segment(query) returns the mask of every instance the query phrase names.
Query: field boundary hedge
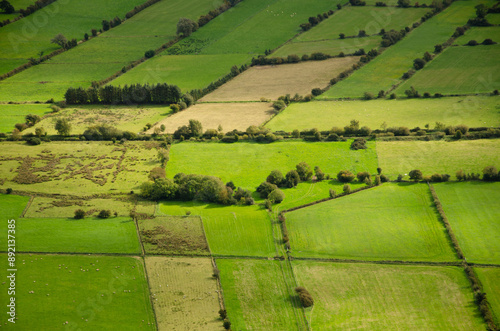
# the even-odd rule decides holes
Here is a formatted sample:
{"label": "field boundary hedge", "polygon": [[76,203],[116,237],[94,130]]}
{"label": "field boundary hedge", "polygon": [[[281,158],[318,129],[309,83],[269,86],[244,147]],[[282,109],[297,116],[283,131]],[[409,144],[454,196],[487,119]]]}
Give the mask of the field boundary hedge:
{"label": "field boundary hedge", "polygon": [[19,9],[19,16],[16,17],[12,20],[8,19],[4,21],[0,22],[0,28],[7,25],[15,22],[34,13],[35,12],[49,5],[58,0],[39,0],[34,3],[34,4],[29,6],[24,9]]}
{"label": "field boundary hedge", "polygon": [[19,217],[22,218],[24,218],[26,213],[30,207],[35,197],[36,196],[31,195],[29,200],[23,211]]}

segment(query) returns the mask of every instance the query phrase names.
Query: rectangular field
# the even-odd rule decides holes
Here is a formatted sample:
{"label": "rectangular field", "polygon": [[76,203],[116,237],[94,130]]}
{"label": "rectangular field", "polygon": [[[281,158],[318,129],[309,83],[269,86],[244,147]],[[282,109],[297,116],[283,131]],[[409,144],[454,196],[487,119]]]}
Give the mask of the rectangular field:
{"label": "rectangular field", "polygon": [[213,270],[210,258],[184,258],[162,257],[146,257],[146,267],[148,271],[151,292],[154,299],[154,304],[159,330],[224,330],[218,312],[220,308],[216,281],[212,276]]}
{"label": "rectangular field", "polygon": [[500,235],[500,209],[498,202],[500,195],[500,183],[468,182],[463,183],[449,183],[435,184],[434,186],[449,221],[467,261],[478,263],[491,263],[500,264],[500,242],[497,240]]}
{"label": "rectangular field", "polygon": [[350,259],[377,260],[430,261],[453,261],[457,259],[448,242],[444,227],[437,218],[436,211],[432,208],[429,190],[425,184],[409,184],[405,185],[385,184],[383,186],[294,211],[286,214],[286,220],[293,256]]}
{"label": "rectangular field", "polygon": [[35,114],[41,117],[47,114],[52,111],[47,105],[16,105],[0,104],[0,132],[11,132],[14,128],[15,123],[25,123],[25,116],[29,114]]}
{"label": "rectangular field", "polygon": [[431,175],[435,173],[448,174],[454,177],[457,171],[461,169],[468,173],[472,172],[481,173],[486,166],[493,165],[498,165],[500,162],[500,140],[495,139],[493,140],[485,140],[455,141],[451,142],[441,141],[404,141],[377,142],[377,152],[379,164],[386,174],[394,177],[400,174],[406,175],[413,169],[420,169],[424,175]]}
{"label": "rectangular field", "polygon": [[303,261],[293,261],[294,269],[300,286],[304,286],[311,294],[315,302],[313,308],[309,313],[312,330],[352,330],[361,328],[368,330],[484,330],[485,325],[475,305],[469,283],[462,269],[457,267],[417,266],[400,265],[396,266],[384,265],[327,263]]}
{"label": "rectangular field", "polygon": [[[101,330],[118,328],[124,330],[155,330],[155,322],[142,260],[134,257],[51,255],[39,255],[17,254],[16,301],[17,318],[14,330],[67,330],[72,329]],[[1,281],[0,290],[6,294],[1,296],[0,302],[3,306],[7,306],[9,282]],[[5,262],[8,260],[6,254],[0,254],[0,276],[4,281],[7,275]]]}
{"label": "rectangular field", "polygon": [[[1,216],[5,218],[15,219],[17,221],[23,212],[26,207],[28,202],[29,202],[30,198],[26,196],[10,195],[4,194],[0,194],[0,204]],[[2,222],[3,224],[7,222]]]}
{"label": "rectangular field", "polygon": [[482,284],[484,292],[487,294],[487,298],[497,322],[497,324],[500,319],[500,282],[498,281],[500,278],[500,268],[474,268],[474,270],[478,276]]}

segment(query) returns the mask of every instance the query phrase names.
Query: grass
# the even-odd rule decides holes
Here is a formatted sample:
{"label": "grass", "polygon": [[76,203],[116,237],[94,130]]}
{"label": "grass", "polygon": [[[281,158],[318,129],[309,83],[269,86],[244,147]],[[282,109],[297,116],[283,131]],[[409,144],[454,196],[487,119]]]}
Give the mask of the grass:
{"label": "grass", "polygon": [[197,217],[192,217],[170,216],[168,217],[159,217],[152,219],[142,220],[138,221],[140,233],[146,254],[177,255],[209,255],[209,248],[204,233],[201,218]]}
{"label": "grass", "polygon": [[159,329],[168,330],[223,330],[221,321],[218,315],[219,307],[217,288],[215,279],[211,277],[212,273],[212,265],[209,258],[183,258],[161,257],[146,257],[146,266],[149,275],[150,289],[153,294],[157,320]]}
{"label": "grass", "polygon": [[283,276],[279,261],[243,260],[235,260],[217,259],[217,265],[220,271],[220,277],[224,293],[224,298],[228,317],[232,323],[231,327],[235,330],[297,330],[297,322],[296,314],[302,314],[301,308],[292,306],[290,294],[284,285]]}
{"label": "grass", "polygon": [[500,15],[496,14],[488,14],[486,17],[489,23],[490,22],[492,24],[500,24]]}
{"label": "grass", "polygon": [[[52,330],[70,328],[101,330],[113,328],[119,325],[122,330],[155,330],[155,324],[142,262],[138,258],[128,257],[94,256],[70,256],[17,254],[16,301],[16,328],[23,330]],[[6,266],[3,261],[7,261],[7,255],[2,253],[2,268],[0,275],[5,281],[7,275]],[[7,293],[9,284],[3,281],[0,285],[2,292]],[[7,306],[8,296],[4,295],[0,301]]]}
{"label": "grass", "polygon": [[0,104],[0,132],[11,132],[14,128],[15,123],[25,123],[25,116],[29,114],[34,114],[38,115],[42,117],[52,111],[47,105],[16,105]]}
{"label": "grass", "polygon": [[329,130],[333,127],[343,127],[349,124],[352,119],[360,120],[360,126],[366,125],[374,130],[379,129],[384,122],[389,127],[405,126],[409,128],[419,127],[423,129],[427,123],[432,129],[436,121],[450,125],[466,124],[471,127],[495,127],[500,125],[500,100],[496,97],[469,97],[456,97],[432,99],[409,99],[361,101],[357,100],[347,101],[320,101],[304,103],[296,103],[292,104],[266,124],[266,127],[273,131],[282,130],[290,132],[295,129],[302,130],[317,128],[321,130]]}
{"label": "grass", "polygon": [[[491,92],[499,87],[500,75],[494,68],[498,68],[500,64],[500,45],[481,46],[471,47],[450,47],[437,57],[411,78],[405,82],[394,91],[398,95],[404,95],[404,91],[408,89],[412,86],[421,93],[428,92],[432,94],[436,93],[449,94],[459,94]],[[474,61],[481,58],[481,61]]]}
{"label": "grass", "polygon": [[293,256],[372,260],[436,261],[454,261],[456,258],[447,240],[444,228],[438,220],[435,210],[432,208],[430,194],[425,184],[413,184],[404,185],[384,184],[383,186],[295,211],[286,214],[286,220]]}
{"label": "grass", "polygon": [[188,211],[193,215],[198,215],[202,217],[207,239],[213,255],[248,256],[262,256],[271,257],[275,255],[275,249],[272,239],[272,233],[271,222],[266,212],[258,206],[226,206],[196,202],[161,202],[159,206],[159,210],[162,215],[174,215],[178,216],[183,215]]}
{"label": "grass", "polygon": [[[467,44],[471,40],[475,40],[479,43],[482,43],[486,39],[491,39],[495,42],[500,42],[499,34],[500,32],[500,28],[497,26],[490,27],[472,27],[468,29],[464,35],[456,39],[455,44],[463,45]],[[486,18],[489,20],[489,17]],[[500,18],[500,15],[496,15],[499,16]]]}
{"label": "grass", "polygon": [[496,318],[496,321],[500,320],[500,284],[497,279],[500,279],[500,268],[474,268],[475,273],[477,274],[481,282],[484,291],[487,295],[488,301]]}
{"label": "grass", "polygon": [[334,329],[349,330],[362,328],[372,330],[485,330],[485,325],[474,303],[469,283],[462,269],[455,267],[410,266],[398,266],[363,264],[349,264],[293,261],[294,269],[300,286],[304,286],[311,294],[315,302],[314,306],[309,313],[312,330],[330,330]]}
{"label": "grass", "polygon": [[406,141],[377,142],[377,153],[379,160],[379,165],[387,175],[396,176],[399,174],[407,174],[414,169],[420,169],[424,175],[431,175],[435,173],[446,174],[454,176],[457,171],[461,169],[468,173],[472,172],[479,173],[487,166],[492,165],[499,164],[500,160],[500,140],[478,140],[445,142],[447,141]]}
{"label": "grass", "polygon": [[451,183],[435,184],[434,186],[446,214],[463,252],[468,262],[483,263],[491,263],[500,264],[500,244],[497,239],[500,234],[500,210],[497,203],[500,196],[500,183],[468,182],[463,183]]}
{"label": "grass", "polygon": [[[9,195],[5,194],[0,194],[0,210],[2,210],[2,216],[5,218],[14,219],[17,221],[26,207],[27,204],[30,198],[26,196]],[[2,222],[2,224],[6,226],[6,222]]]}
{"label": "grass", "polygon": [[303,161],[308,163],[313,168],[318,165],[325,174],[335,175],[341,170],[349,170],[355,173],[362,171],[369,171],[374,173],[377,167],[377,159],[373,142],[367,142],[368,149],[355,151],[350,150],[351,141],[344,142],[318,143],[299,141],[283,141],[269,144],[247,143],[223,144],[217,143],[209,144],[183,143],[173,145],[170,150],[170,160],[166,168],[167,176],[171,178],[179,172],[209,175],[220,177],[224,182],[233,181],[235,185],[254,190],[259,184],[265,180],[272,170],[279,169],[284,175],[290,170],[294,169],[297,164]]}

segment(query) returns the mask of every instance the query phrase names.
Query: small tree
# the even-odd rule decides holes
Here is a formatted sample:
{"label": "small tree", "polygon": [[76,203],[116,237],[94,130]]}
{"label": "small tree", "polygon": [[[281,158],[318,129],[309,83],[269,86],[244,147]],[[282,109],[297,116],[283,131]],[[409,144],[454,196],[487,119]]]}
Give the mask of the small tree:
{"label": "small tree", "polygon": [[40,137],[46,134],[46,132],[44,128],[43,127],[39,127],[35,129],[35,136],[36,134],[39,138]]}
{"label": "small tree", "polygon": [[493,166],[488,166],[483,169],[483,180],[486,181],[492,181],[499,180],[498,176],[499,174],[497,169]]}
{"label": "small tree", "polygon": [[347,170],[342,170],[337,174],[337,178],[339,182],[345,183],[352,182],[356,176]]}
{"label": "small tree", "polygon": [[55,37],[51,39],[51,43],[54,43],[65,49],[68,47],[68,41],[66,37],[62,34],[60,33],[55,36]]}
{"label": "small tree", "polygon": [[15,12],[15,8],[12,5],[12,4],[5,0],[4,0],[0,2],[0,9],[1,9],[7,14],[11,14]]}
{"label": "small tree", "polygon": [[343,189],[344,194],[348,194],[351,193],[351,188],[349,184],[344,184]]}
{"label": "small tree", "polygon": [[330,187],[329,192],[330,199],[331,198],[335,198],[336,196],[336,192],[332,189]]}
{"label": "small tree", "polygon": [[278,188],[275,184],[272,184],[267,182],[263,182],[258,186],[256,190],[259,194],[261,198],[266,199],[268,198],[269,194],[273,191]]}
{"label": "small tree", "polygon": [[422,172],[420,170],[416,169],[411,171],[410,171],[409,175],[410,179],[416,182],[420,180],[422,180],[423,176]]}
{"label": "small tree", "polygon": [[310,293],[303,287],[298,287],[296,288],[295,289],[296,294],[297,293],[302,304],[305,308],[312,306],[314,303],[314,301]]}
{"label": "small tree", "polygon": [[189,121],[189,128],[193,137],[200,137],[203,133],[203,128],[201,122],[197,120],[192,119],[190,120]]}
{"label": "small tree", "polygon": [[222,320],[226,319],[227,315],[227,311],[224,309],[220,309],[219,312],[219,314]]}
{"label": "small tree", "polygon": [[188,18],[180,18],[177,25],[177,35],[178,35],[182,34],[185,38],[191,35],[191,34],[199,28],[198,23],[195,22]]}
{"label": "small tree", "polygon": [[376,175],[375,178],[375,183],[374,181],[375,186],[377,186],[381,185],[381,177],[380,175]]}
{"label": "small tree", "polygon": [[325,179],[325,175],[322,171],[318,166],[315,166],[314,170],[316,178],[317,181],[321,181]]}
{"label": "small tree", "polygon": [[273,170],[267,178],[266,181],[270,183],[278,186],[282,185],[285,181],[285,178],[282,173],[278,170]]}
{"label": "small tree", "polygon": [[268,196],[268,200],[272,202],[273,203],[279,204],[280,203],[284,200],[285,196],[285,195],[281,189],[277,188],[271,192]]}
{"label": "small tree", "polygon": [[295,187],[297,186],[300,181],[300,177],[297,171],[296,170],[292,170],[287,173],[285,178],[286,186],[290,188]]}
{"label": "small tree", "polygon": [[103,218],[103,219],[111,217],[111,211],[109,210],[104,210],[104,209],[100,211],[98,215],[99,218]]}
{"label": "small tree", "polygon": [[75,210],[74,215],[74,219],[83,219],[85,216],[85,211],[81,209],[77,209],[79,210]]}
{"label": "small tree", "polygon": [[150,50],[146,51],[144,56],[147,58],[151,58],[155,55],[155,51],[153,50]]}
{"label": "small tree", "polygon": [[426,62],[425,60],[421,58],[418,58],[413,61],[413,65],[416,70],[420,70],[421,69],[425,66]]}
{"label": "small tree", "polygon": [[55,127],[56,131],[60,134],[58,135],[67,136],[70,134],[71,130],[71,126],[70,122],[66,119],[58,119],[56,122]]}
{"label": "small tree", "polygon": [[310,180],[313,174],[313,173],[310,166],[305,162],[302,162],[295,166],[298,174],[301,181],[306,181]]}

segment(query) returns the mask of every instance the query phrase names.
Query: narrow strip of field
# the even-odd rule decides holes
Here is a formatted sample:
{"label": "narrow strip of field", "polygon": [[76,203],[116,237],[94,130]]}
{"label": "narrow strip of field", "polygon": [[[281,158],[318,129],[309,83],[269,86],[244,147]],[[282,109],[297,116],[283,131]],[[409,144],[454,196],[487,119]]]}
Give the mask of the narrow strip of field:
{"label": "narrow strip of field", "polygon": [[491,39],[495,42],[500,42],[500,27],[496,26],[490,26],[488,27],[472,27],[467,30],[464,35],[460,37],[455,40],[455,44],[461,45],[465,45],[471,40],[475,40],[479,43],[482,43],[486,39]]}
{"label": "narrow strip of field", "polygon": [[150,288],[152,294],[159,330],[222,330],[222,322],[219,317],[219,302],[216,281],[212,276],[213,270],[210,258],[183,258],[161,257],[146,257],[146,267],[148,271]]}
{"label": "narrow strip of field", "polygon": [[26,123],[25,116],[29,114],[34,114],[42,117],[52,111],[47,105],[16,105],[0,104],[0,132],[11,132],[14,128],[15,124],[20,123]]}
{"label": "narrow strip of field", "polygon": [[490,303],[493,313],[497,321],[500,320],[500,282],[498,281],[500,278],[500,268],[474,268],[474,270],[478,276],[483,286],[483,290],[487,295],[488,302]]}
{"label": "narrow strip of field", "polygon": [[491,263],[500,264],[500,242],[497,240],[500,235],[500,209],[498,202],[500,195],[500,183],[467,182],[465,183],[443,183],[434,185],[436,191],[443,206],[445,212],[468,262],[483,263]]}
{"label": "narrow strip of field", "polygon": [[472,172],[477,173],[481,173],[486,166],[492,165],[496,165],[500,163],[500,140],[482,140],[460,141],[449,142],[443,141],[409,141],[405,142],[401,141],[381,141],[377,142],[377,153],[379,160],[379,166],[383,169],[385,173],[394,177],[400,174],[405,175],[414,169],[420,169],[424,175],[431,175],[435,173],[446,174],[454,176],[457,171],[461,169],[468,173]]}
{"label": "narrow strip of field", "polygon": [[315,303],[309,314],[312,330],[331,330],[335,329],[350,330],[362,328],[372,330],[399,330],[403,329],[422,330],[484,330],[485,325],[474,303],[469,283],[462,269],[457,267],[395,266],[364,264],[349,264],[293,261],[294,269],[300,286],[304,286],[311,294]]}

